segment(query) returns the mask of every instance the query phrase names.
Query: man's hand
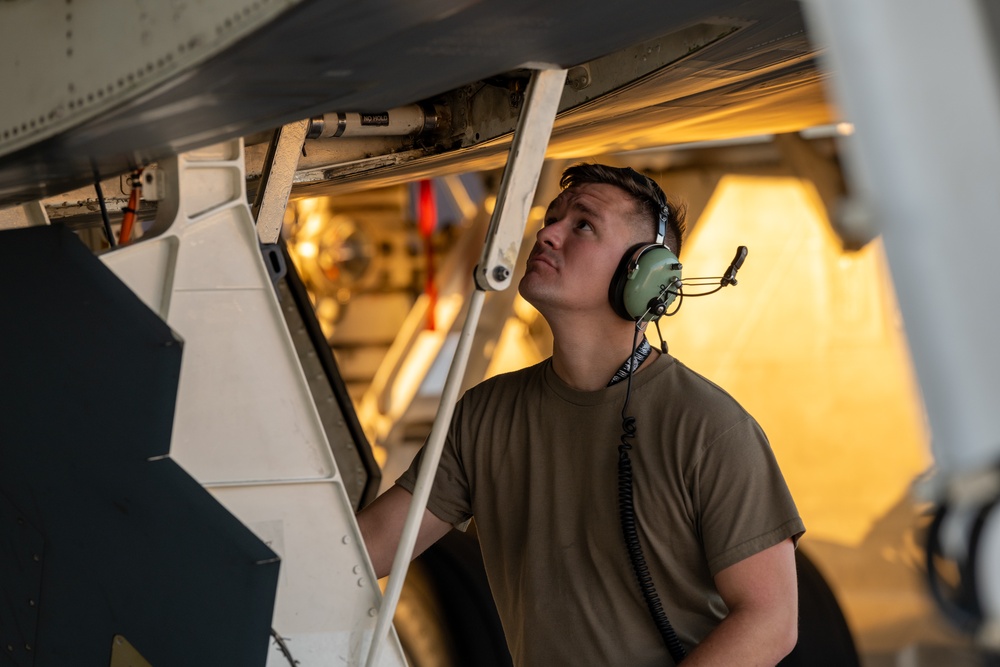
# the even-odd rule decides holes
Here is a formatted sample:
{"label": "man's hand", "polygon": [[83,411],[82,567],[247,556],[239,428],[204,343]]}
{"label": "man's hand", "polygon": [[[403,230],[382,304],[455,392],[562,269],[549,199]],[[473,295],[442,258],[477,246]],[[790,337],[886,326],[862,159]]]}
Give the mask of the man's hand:
{"label": "man's hand", "polygon": [[729,609],[729,614],[723,621],[683,662],[684,667],[698,667],[714,665],[774,666],[796,646],[798,624],[797,585],[793,546],[791,540],[785,541],[747,558],[719,572],[715,578],[716,587]]}
{"label": "man's hand", "polygon": [[[389,574],[412,498],[411,494],[400,486],[393,486],[358,514],[357,519],[361,533],[377,576],[381,578]],[[414,558],[451,530],[452,526],[425,509],[413,554]]]}

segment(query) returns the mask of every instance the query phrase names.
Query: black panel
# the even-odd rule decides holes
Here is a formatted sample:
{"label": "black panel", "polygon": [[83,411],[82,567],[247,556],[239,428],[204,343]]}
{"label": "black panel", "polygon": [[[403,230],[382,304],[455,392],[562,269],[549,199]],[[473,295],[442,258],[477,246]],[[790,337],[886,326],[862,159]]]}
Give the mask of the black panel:
{"label": "black panel", "polygon": [[[114,635],[123,635],[152,665],[264,665],[279,565],[277,557],[166,455],[169,447],[182,347],[169,328],[67,230],[59,227],[41,227],[0,232],[0,342],[4,346],[0,367],[0,559],[0,577],[0,618],[21,617],[17,640],[27,644],[31,619],[37,623],[33,645],[16,647],[36,665],[108,665]],[[31,587],[25,576],[41,578],[36,600],[24,600]]]}

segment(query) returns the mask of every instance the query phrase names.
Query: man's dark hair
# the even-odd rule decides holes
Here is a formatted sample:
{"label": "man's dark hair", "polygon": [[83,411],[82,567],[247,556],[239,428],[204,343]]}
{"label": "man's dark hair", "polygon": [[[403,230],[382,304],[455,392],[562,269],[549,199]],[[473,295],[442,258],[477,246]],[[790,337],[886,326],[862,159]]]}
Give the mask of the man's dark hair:
{"label": "man's dark hair", "polygon": [[662,210],[666,209],[667,221],[664,242],[675,254],[679,256],[685,228],[684,224],[685,208],[669,202],[661,187],[651,178],[628,167],[620,168],[599,164],[585,164],[573,165],[565,170],[559,184],[563,189],[586,184],[609,184],[622,189],[632,197],[641,215],[649,220],[654,235],[658,228],[658,221]]}

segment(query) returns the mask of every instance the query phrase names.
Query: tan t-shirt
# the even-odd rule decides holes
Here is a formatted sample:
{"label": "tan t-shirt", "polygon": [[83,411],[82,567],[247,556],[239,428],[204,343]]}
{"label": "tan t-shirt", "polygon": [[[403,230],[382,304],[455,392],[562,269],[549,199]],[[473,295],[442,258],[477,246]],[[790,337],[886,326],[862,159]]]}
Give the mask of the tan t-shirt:
{"label": "tan t-shirt", "polygon": [[[624,545],[618,516],[617,461],[626,381],[594,392],[576,391],[560,380],[548,360],[532,367],[490,379],[469,391],[458,403],[428,506],[437,517],[456,525],[475,515],[488,577],[515,664],[520,666],[583,665],[662,666],[671,662],[643,600]],[[662,355],[633,378],[629,413],[635,417],[637,430],[631,452],[635,506],[641,542],[653,582],[675,631],[690,652],[727,614],[712,577],[727,566],[805,531],[765,436],[755,421],[727,393],[668,355]],[[420,456],[397,483],[412,493]]]}

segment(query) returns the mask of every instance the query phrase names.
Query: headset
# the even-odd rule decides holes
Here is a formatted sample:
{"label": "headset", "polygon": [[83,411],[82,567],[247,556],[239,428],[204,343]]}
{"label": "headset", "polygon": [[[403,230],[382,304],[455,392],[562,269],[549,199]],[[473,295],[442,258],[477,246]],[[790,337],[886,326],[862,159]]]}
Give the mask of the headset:
{"label": "headset", "polygon": [[[682,280],[682,265],[671,248],[664,243],[669,212],[666,202],[661,200],[657,228],[656,240],[652,243],[635,245],[624,254],[609,284],[609,300],[614,312],[624,319],[638,323],[657,322],[662,317],[676,314],[685,295],[696,297],[711,295],[728,286],[737,284],[736,275],[744,262],[748,253],[747,246],[739,246],[733,259],[723,276],[708,276]],[[684,294],[684,286],[693,287],[715,287],[707,291]],[[672,311],[667,308],[677,300]]]}
{"label": "headset", "polygon": [[625,320],[649,322],[667,314],[667,309],[680,292],[682,284],[681,279],[682,266],[674,252],[664,243],[668,217],[668,207],[661,200],[655,243],[635,245],[624,254],[609,284],[609,300],[615,312]]}

